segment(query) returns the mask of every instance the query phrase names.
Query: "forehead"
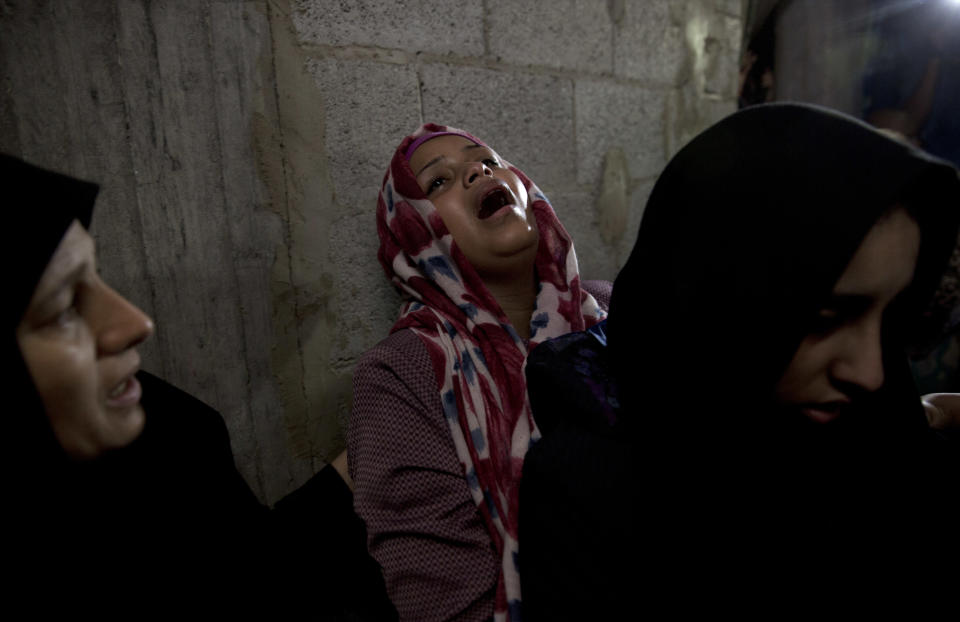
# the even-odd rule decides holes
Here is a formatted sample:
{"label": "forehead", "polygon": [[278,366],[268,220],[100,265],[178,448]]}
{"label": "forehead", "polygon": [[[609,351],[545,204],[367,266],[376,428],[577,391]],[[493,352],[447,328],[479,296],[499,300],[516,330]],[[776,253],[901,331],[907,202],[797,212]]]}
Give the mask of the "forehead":
{"label": "forehead", "polygon": [[427,141],[419,146],[410,158],[410,167],[416,174],[428,163],[438,157],[456,158],[465,152],[469,152],[482,146],[477,144],[462,136],[454,135],[444,135]]}
{"label": "forehead", "polygon": [[912,281],[921,242],[919,227],[905,209],[899,208],[886,217],[877,222],[869,231],[834,288],[837,293],[895,294],[906,287]]}

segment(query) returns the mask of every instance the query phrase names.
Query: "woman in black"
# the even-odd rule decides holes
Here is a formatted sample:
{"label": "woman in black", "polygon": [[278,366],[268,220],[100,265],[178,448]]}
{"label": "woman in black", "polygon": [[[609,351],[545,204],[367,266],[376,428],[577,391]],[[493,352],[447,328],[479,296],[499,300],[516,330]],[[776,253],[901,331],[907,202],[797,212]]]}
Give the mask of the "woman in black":
{"label": "woman in black", "polygon": [[854,119],[819,107],[776,103],[742,110],[705,131],[676,155],[660,177],[649,200],[633,253],[615,282],[607,326],[540,345],[527,366],[531,405],[544,437],[526,457],[521,497],[525,620],[570,619],[667,604],[677,613],[691,607],[718,610],[724,602],[742,612],[780,590],[783,605],[876,575],[888,580],[918,569],[893,560],[945,554],[931,525],[956,516],[959,471],[955,448],[929,428],[907,364],[905,346],[947,263],[960,223],[960,182],[955,169]]}
{"label": "woman in black", "polygon": [[110,614],[119,594],[147,596],[146,604],[189,597],[230,607],[265,598],[275,606],[306,605],[326,619],[394,620],[377,566],[366,554],[364,526],[352,511],[352,494],[331,465],[270,510],[260,504],[235,467],[226,428],[219,412],[139,368],[137,345],[153,333],[152,320],[104,283],[97,273],[93,241],[87,231],[98,187],[0,155],[8,234],[3,253],[8,276],[3,311],[8,326],[5,452],[5,560],[29,593],[33,589],[82,595],[83,606]]}

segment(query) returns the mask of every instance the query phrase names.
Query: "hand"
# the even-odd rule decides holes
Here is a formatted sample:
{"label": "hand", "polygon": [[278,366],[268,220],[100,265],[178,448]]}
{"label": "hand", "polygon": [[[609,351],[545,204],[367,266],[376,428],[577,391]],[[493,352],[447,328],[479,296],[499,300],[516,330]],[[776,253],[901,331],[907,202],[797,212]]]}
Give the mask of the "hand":
{"label": "hand", "polygon": [[922,401],[930,427],[940,430],[960,430],[960,393],[935,393],[922,396]]}

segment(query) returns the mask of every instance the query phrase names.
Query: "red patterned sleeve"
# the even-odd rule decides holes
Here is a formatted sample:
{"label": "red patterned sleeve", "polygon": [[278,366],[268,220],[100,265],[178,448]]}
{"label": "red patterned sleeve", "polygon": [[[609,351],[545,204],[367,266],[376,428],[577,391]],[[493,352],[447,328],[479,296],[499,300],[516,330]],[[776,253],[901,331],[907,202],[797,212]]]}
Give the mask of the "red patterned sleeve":
{"label": "red patterned sleeve", "polygon": [[398,331],[366,353],[358,364],[354,378],[354,404],[348,431],[349,472],[355,483],[354,508],[366,525],[370,553],[383,570],[387,590],[402,620],[432,621],[447,620],[480,621],[492,618],[499,562],[481,517],[471,497],[443,414],[432,365],[427,349],[411,330]]}

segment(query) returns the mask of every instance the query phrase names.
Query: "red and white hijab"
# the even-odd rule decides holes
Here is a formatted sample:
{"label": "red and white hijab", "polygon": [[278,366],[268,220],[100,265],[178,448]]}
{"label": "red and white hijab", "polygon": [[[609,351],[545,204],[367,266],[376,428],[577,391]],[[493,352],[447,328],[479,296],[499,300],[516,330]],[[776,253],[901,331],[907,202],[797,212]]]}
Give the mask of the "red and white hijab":
{"label": "red and white hijab", "polygon": [[519,608],[521,599],[518,565],[518,496],[523,460],[530,443],[540,437],[527,398],[524,368],[528,350],[544,340],[591,327],[606,316],[593,297],[581,288],[577,261],[572,241],[544,194],[519,170],[502,160],[525,184],[539,231],[539,246],[535,262],[538,292],[531,320],[529,342],[521,338],[449,233],[434,205],[420,188],[408,160],[419,144],[439,135],[456,134],[483,146],[482,141],[457,129],[428,123],[403,140],[395,152],[379,193],[377,212],[380,263],[405,300],[392,331],[411,328],[425,344],[433,360],[439,394],[468,486],[503,562],[495,602],[496,620],[509,620]]}

